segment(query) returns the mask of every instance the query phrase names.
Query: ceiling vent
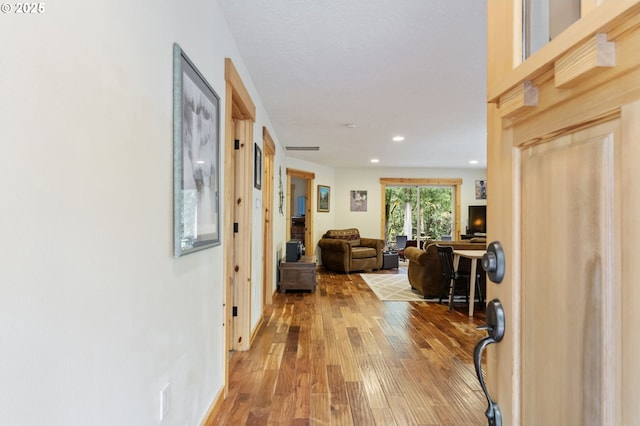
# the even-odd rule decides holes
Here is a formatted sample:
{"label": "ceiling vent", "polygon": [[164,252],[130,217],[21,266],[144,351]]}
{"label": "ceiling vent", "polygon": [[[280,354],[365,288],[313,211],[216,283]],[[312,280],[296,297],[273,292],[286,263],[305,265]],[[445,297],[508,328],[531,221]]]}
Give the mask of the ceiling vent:
{"label": "ceiling vent", "polygon": [[319,146],[285,146],[286,150],[291,151],[319,151]]}

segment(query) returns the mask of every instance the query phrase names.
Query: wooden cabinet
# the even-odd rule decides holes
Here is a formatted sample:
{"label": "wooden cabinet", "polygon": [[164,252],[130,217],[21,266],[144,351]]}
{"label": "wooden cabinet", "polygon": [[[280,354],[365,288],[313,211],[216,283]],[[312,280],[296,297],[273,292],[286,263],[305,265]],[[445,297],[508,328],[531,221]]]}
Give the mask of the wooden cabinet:
{"label": "wooden cabinet", "polygon": [[291,229],[290,231],[291,235],[291,239],[296,239],[304,242],[305,238],[305,217],[291,217]]}
{"label": "wooden cabinet", "polygon": [[312,292],[315,290],[316,280],[316,260],[314,256],[304,256],[297,262],[280,262],[280,291],[284,293],[288,290],[308,290]]}

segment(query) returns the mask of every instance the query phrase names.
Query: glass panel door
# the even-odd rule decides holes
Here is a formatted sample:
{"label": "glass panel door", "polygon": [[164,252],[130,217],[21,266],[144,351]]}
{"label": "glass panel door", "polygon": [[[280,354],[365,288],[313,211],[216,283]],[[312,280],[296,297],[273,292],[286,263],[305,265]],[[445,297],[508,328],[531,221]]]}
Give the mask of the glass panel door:
{"label": "glass panel door", "polygon": [[452,237],[454,228],[453,219],[454,215],[453,208],[453,187],[419,187],[420,212],[418,216],[421,220],[419,229],[421,233],[421,237],[436,240],[441,240],[445,237]]}
{"label": "glass panel door", "polygon": [[448,237],[452,237],[454,226],[454,188],[450,186],[394,186],[386,188],[385,201],[385,218],[386,240],[391,248],[394,248],[394,243],[398,235],[406,235],[408,240],[416,241],[416,246],[420,246],[421,242],[430,239],[437,240]]}

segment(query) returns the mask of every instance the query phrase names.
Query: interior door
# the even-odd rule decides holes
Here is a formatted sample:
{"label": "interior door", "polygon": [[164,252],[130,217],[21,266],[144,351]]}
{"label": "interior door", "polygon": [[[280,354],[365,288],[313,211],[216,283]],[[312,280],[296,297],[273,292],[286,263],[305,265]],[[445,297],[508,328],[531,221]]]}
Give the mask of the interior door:
{"label": "interior door", "polygon": [[[636,281],[640,232],[640,179],[635,166],[640,158],[640,58],[635,52],[640,41],[640,27],[637,23],[639,2],[603,2],[588,19],[584,18],[521,65],[513,69],[514,23],[504,24],[513,19],[515,2],[489,1],[488,174],[488,239],[500,241],[505,250],[506,270],[504,281],[487,285],[488,300],[501,300],[506,321],[504,340],[488,348],[486,373],[490,398],[499,405],[504,425],[601,425],[637,424],[640,408],[636,401],[640,370],[635,359],[640,348],[640,292]],[[590,58],[613,51],[614,62],[606,66],[583,66]]]}
{"label": "interior door", "polygon": [[263,229],[263,249],[262,253],[263,283],[263,308],[272,303],[273,291],[274,262],[273,243],[273,220],[274,190],[274,168],[275,144],[266,127],[263,128],[264,164],[263,189],[262,193]]}

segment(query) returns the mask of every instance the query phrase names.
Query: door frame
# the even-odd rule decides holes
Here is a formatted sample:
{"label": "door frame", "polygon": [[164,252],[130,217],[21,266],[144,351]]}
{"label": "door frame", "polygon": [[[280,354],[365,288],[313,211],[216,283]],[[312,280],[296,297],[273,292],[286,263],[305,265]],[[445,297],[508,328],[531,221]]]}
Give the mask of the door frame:
{"label": "door frame", "polygon": [[304,243],[306,256],[312,256],[315,251],[315,244],[313,243],[314,221],[314,214],[315,199],[313,193],[315,173],[291,168],[286,168],[287,180],[287,198],[286,219],[287,223],[286,232],[286,241],[290,240],[291,236],[290,227],[292,214],[291,209],[292,195],[290,190],[292,178],[297,178],[305,180],[306,211],[305,220],[305,239]]}
{"label": "door frame", "polygon": [[[228,395],[229,363],[228,352],[232,350],[247,350],[250,344],[250,323],[251,315],[250,286],[234,284],[251,282],[251,225],[253,177],[253,124],[255,120],[256,109],[231,59],[225,57],[225,72],[226,88],[225,105],[224,176],[225,188],[234,190],[223,191],[223,277],[225,345],[223,349],[224,369],[224,395]],[[235,140],[239,136],[242,140],[239,147],[235,150]],[[234,305],[238,307],[238,317],[233,316]],[[238,224],[239,232],[234,233],[234,222]]]}
{"label": "door frame", "polygon": [[273,232],[274,181],[274,168],[275,144],[267,128],[263,126],[263,140],[264,162],[262,185],[263,225],[263,244],[262,257],[263,271],[262,275],[263,279],[263,309],[268,305],[272,303],[274,289],[273,284],[274,267]]}

